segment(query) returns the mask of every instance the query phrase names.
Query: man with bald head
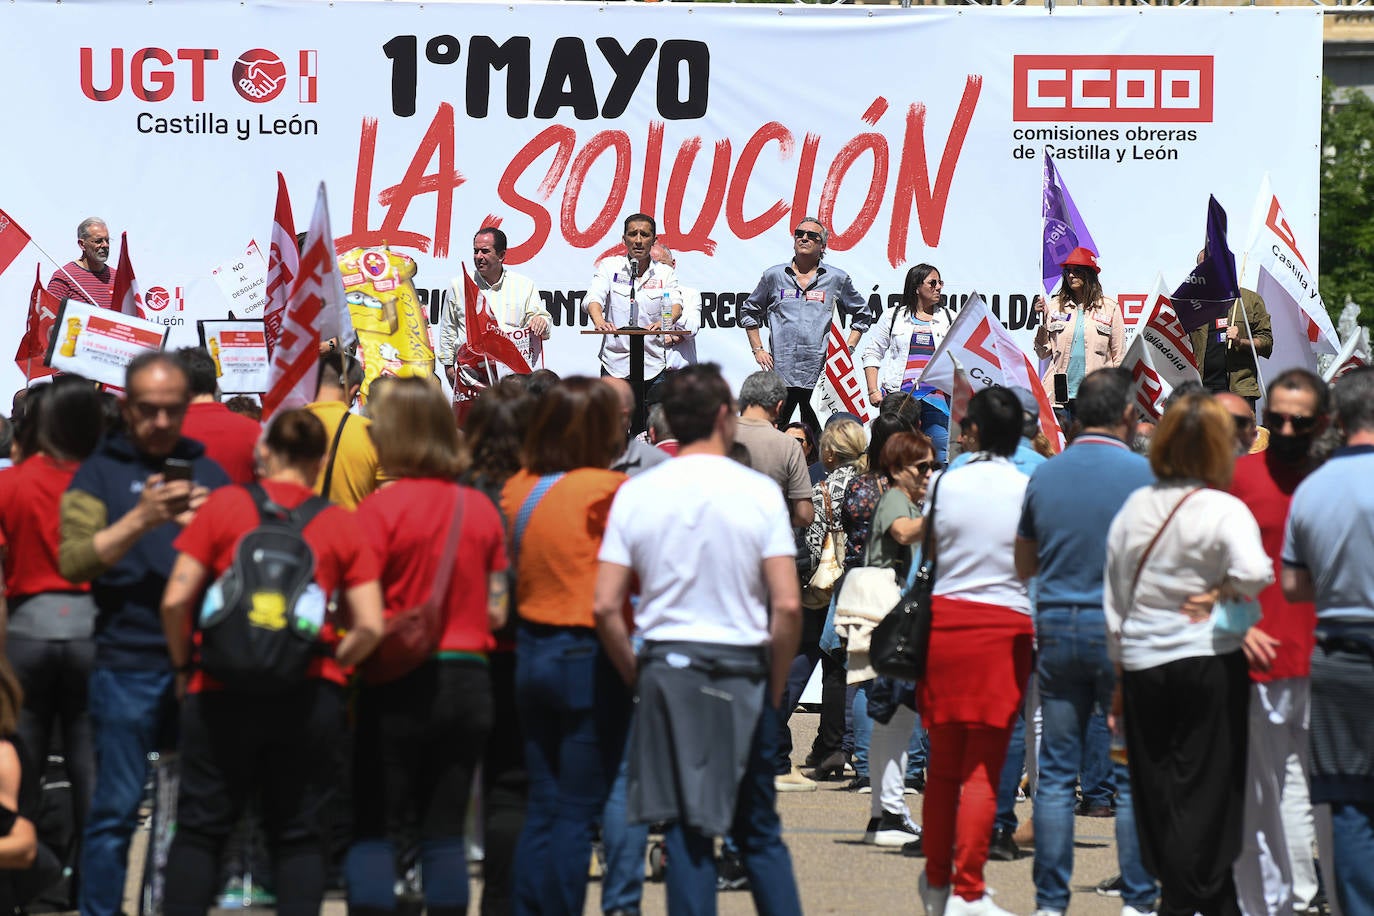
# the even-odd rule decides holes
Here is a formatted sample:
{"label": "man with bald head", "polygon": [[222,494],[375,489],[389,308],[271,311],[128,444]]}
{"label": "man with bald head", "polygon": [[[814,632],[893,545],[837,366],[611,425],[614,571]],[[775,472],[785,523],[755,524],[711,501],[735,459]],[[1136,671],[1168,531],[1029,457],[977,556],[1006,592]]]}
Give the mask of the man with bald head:
{"label": "man with bald head", "polygon": [[103,219],[89,216],[78,225],[77,236],[78,247],[82,253],[80,258],[61,267],[52,275],[47,288],[49,293],[61,299],[70,299],[112,309],[113,285],[115,272],[108,265],[110,250],[110,233]]}
{"label": "man with bald head", "polygon": [[608,376],[602,378],[602,382],[615,391],[620,401],[627,442],[626,451],[611,465],[611,470],[620,471],[632,477],[668,459],[669,455],[632,434],[631,424],[636,405],[633,388],[625,379]]}

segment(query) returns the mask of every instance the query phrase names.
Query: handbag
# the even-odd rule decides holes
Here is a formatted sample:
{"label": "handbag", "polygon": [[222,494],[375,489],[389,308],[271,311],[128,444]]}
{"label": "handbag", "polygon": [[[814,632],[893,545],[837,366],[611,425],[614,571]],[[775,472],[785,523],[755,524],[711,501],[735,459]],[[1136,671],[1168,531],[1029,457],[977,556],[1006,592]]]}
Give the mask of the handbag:
{"label": "handbag", "polygon": [[833,531],[833,509],[829,486],[822,482],[825,507],[824,523],[826,531],[817,568],[810,578],[803,595],[803,603],[805,607],[816,609],[828,606],[835,585],[842,576],[844,571],[841,559],[843,533],[838,534]]}
{"label": "handbag", "polygon": [[463,487],[456,487],[448,532],[429,594],[422,603],[387,616],[382,637],[375,649],[361,665],[360,670],[366,683],[376,685],[396,680],[420,667],[439,649],[446,623],[445,604],[451,585],[468,495]]}
{"label": "handbag", "polygon": [[931,601],[936,571],[934,536],[936,501],[940,479],[937,479],[929,497],[930,510],[925,523],[921,562],[911,582],[895,605],[875,628],[870,639],[870,663],[879,676],[913,682],[925,677],[932,621]]}

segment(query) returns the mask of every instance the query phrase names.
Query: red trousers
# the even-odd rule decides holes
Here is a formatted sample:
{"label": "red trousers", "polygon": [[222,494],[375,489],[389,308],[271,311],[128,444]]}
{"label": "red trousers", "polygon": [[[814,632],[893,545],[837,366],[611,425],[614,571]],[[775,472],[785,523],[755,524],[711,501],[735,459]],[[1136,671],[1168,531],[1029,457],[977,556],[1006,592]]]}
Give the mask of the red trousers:
{"label": "red trousers", "polygon": [[996,788],[1009,744],[1011,729],[955,723],[929,727],[930,743],[926,792],[923,803],[923,845],[927,861],[926,872],[928,886],[936,889],[953,885],[953,893],[971,902],[980,899],[986,891],[983,873],[996,814]]}

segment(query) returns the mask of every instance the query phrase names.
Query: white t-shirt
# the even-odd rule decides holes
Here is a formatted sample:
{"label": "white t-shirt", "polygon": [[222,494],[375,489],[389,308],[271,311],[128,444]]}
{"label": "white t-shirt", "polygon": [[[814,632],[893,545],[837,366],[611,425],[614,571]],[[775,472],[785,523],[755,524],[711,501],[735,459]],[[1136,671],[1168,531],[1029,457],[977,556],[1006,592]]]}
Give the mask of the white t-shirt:
{"label": "white t-shirt", "polygon": [[1173,481],[1135,490],[1117,514],[1107,535],[1107,559],[1104,574],[1104,609],[1110,636],[1108,651],[1119,658],[1125,670],[1139,671],[1187,658],[1220,655],[1240,649],[1242,636],[1215,629],[1215,618],[1195,623],[1180,611],[1187,599],[1224,584],[1252,598],[1273,581],[1273,565],[1263,546],[1257,522],[1245,504],[1231,494],[1203,488],[1181,506],[1160,535],[1142,569],[1133,596],[1131,588],[1142,554],[1185,493],[1201,485],[1194,481]]}
{"label": "white t-shirt", "polygon": [[1030,606],[1026,585],[1015,573],[1014,542],[1029,478],[1015,467],[1009,459],[998,457],[970,462],[945,472],[938,481],[934,528],[937,564],[933,595],[998,605],[1029,615]]}
{"label": "white t-shirt", "polygon": [[627,481],[616,493],[598,559],[634,569],[640,580],[640,598],[634,621],[643,638],[652,641],[685,641],[751,646],[765,644],[769,638],[766,584],[762,568],[764,558],[796,556],[796,546],[782,494],[773,480],[723,456],[688,455],[665,462]]}

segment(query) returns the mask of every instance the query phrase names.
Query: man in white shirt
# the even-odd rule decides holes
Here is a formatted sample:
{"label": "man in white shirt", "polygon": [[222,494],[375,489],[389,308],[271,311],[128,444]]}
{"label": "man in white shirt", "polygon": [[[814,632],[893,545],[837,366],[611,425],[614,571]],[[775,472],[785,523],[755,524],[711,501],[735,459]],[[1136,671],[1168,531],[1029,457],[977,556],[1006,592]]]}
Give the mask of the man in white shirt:
{"label": "man in white shirt", "polygon": [[[696,335],[701,326],[701,296],[699,290],[679,285],[681,300],[681,314],[671,327],[683,333],[665,338],[668,345],[665,354],[666,368],[672,370],[685,368],[698,362],[696,343]],[[651,257],[654,262],[663,264],[676,270],[675,258],[670,249],[660,243],[655,243],[651,250]]]}
{"label": "man in white shirt", "polygon": [[[595,274],[584,297],[583,307],[596,330],[607,331],[632,327],[655,331],[661,328],[664,310],[662,300],[667,295],[674,323],[681,317],[681,295],[674,267],[651,259],[651,251],[656,240],[656,222],[651,216],[637,213],[625,218],[623,240],[627,254],[606,257],[597,263]],[[603,375],[627,379],[635,387],[637,404],[634,427],[635,434],[643,429],[643,406],[658,401],[657,390],[664,380],[663,372],[667,364],[664,336],[644,336],[643,379],[631,378],[630,335],[606,335],[602,340],[600,355]]]}
{"label": "man in white shirt", "polygon": [[[542,350],[542,343],[551,337],[550,317],[532,280],[504,267],[508,239],[501,229],[488,226],[479,229],[473,239],[474,282],[503,329],[508,333],[527,328],[531,337],[530,361],[532,369]],[[438,357],[451,384],[455,383],[459,373],[455,365],[458,352],[466,342],[464,285],[462,276],[453,279],[449,307],[442,321]],[[469,369],[464,378],[479,385],[489,384],[491,379]]]}
{"label": "man in white shirt", "polygon": [[[795,547],[785,502],[775,482],[727,458],[736,423],[730,389],[713,363],[676,372],[665,386],[663,408],[681,443],[678,458],[629,480],[615,496],[603,541],[594,602],[598,632],[605,650],[622,677],[637,688],[637,718],[629,752],[629,819],[634,822],[667,821],[668,913],[699,912],[716,894],[713,837],[731,834],[740,847],[757,911],[778,914],[802,913],[794,874],[777,815],[772,760],[780,722],[778,707],[800,633],[800,599],[795,567]],[[637,577],[641,588],[634,623],[646,642],[637,660],[623,611],[632,580]]]}

